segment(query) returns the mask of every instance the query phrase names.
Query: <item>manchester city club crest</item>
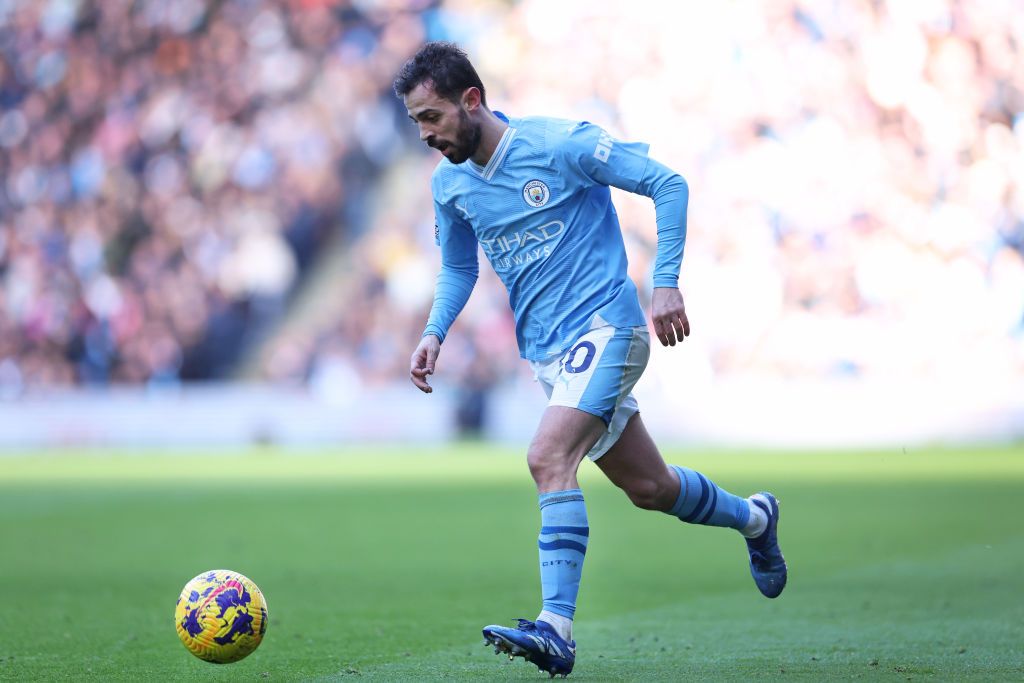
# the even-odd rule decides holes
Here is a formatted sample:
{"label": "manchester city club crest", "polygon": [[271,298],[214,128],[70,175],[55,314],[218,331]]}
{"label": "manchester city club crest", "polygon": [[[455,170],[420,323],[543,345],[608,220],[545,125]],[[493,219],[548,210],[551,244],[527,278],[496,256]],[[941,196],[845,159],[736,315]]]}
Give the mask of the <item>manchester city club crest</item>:
{"label": "manchester city club crest", "polygon": [[523,195],[526,202],[531,206],[537,208],[545,205],[548,201],[550,197],[550,192],[548,186],[543,182],[539,180],[533,180],[524,185]]}

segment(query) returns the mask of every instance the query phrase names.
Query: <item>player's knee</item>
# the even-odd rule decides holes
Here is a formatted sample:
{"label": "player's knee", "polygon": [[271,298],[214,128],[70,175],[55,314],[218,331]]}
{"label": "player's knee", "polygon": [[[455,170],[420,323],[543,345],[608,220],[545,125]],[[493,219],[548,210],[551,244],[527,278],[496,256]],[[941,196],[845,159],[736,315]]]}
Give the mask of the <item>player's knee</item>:
{"label": "player's knee", "polygon": [[530,446],[527,455],[527,461],[532,477],[539,486],[546,488],[573,475],[575,471],[575,464],[571,455],[553,444],[536,442]]}

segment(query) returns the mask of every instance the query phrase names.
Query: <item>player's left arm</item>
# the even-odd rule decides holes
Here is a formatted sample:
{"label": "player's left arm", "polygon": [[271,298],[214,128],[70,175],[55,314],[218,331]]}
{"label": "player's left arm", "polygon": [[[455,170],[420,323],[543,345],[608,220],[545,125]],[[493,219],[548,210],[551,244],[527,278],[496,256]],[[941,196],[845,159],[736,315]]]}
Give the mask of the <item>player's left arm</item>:
{"label": "player's left arm", "polygon": [[636,192],[651,197],[655,204],[658,241],[654,273],[654,287],[652,299],[652,317],[656,335],[663,346],[673,346],[690,334],[690,327],[678,281],[685,242],[687,209],[689,193],[688,185],[683,177],[653,159],[649,159],[644,176]]}
{"label": "player's left arm", "polygon": [[574,128],[569,137],[573,160],[583,175],[596,182],[652,198],[655,204],[658,241],[654,273],[654,288],[652,300],[652,317],[656,335],[664,346],[673,346],[690,334],[690,327],[678,281],[685,243],[689,192],[688,184],[683,177],[649,156],[649,146],[643,143],[615,140],[599,127],[585,122]]}

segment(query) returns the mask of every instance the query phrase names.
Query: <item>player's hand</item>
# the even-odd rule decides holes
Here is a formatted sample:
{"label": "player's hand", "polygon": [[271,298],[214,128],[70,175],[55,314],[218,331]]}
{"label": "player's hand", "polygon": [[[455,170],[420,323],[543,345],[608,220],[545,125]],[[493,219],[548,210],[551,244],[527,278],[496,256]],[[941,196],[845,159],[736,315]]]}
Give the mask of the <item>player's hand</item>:
{"label": "player's hand", "polygon": [[655,333],[663,346],[675,346],[677,341],[681,343],[690,333],[690,328],[682,295],[679,289],[668,287],[654,288],[652,302],[652,315]]}
{"label": "player's hand", "polygon": [[426,380],[427,376],[433,374],[436,360],[440,350],[440,339],[436,336],[431,334],[423,337],[411,357],[410,372],[410,379],[415,386],[425,393],[431,393],[433,390]]}

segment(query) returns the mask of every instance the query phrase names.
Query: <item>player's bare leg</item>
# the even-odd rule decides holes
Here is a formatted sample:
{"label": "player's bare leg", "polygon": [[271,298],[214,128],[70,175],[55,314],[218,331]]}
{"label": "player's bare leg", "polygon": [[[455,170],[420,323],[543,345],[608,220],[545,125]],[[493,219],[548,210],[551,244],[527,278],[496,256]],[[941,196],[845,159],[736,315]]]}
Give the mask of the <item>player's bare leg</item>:
{"label": "player's bare leg", "polygon": [[600,418],[578,409],[561,406],[548,406],[527,452],[527,461],[539,494],[578,488],[577,471],[582,460],[604,432],[606,426]]}
{"label": "player's bare leg", "polygon": [[678,476],[666,463],[638,413],[631,418],[619,439],[596,463],[612,483],[624,491],[634,505],[643,509],[667,512],[673,507],[680,494],[680,481]]}
{"label": "player's bare leg", "polygon": [[606,424],[599,418],[578,409],[561,406],[548,406],[527,453],[529,467],[538,489],[541,512],[541,528],[538,540],[543,594],[543,608],[535,621],[520,619],[516,628],[490,624],[482,630],[486,643],[511,657],[522,656],[551,675],[571,673],[575,659],[575,643],[572,637],[572,622],[589,532],[583,496],[578,484],[577,471],[582,460],[606,430]]}
{"label": "player's bare leg", "polygon": [[773,494],[762,492],[743,500],[721,489],[703,475],[692,470],[666,464],[638,414],[632,417],[618,440],[596,463],[606,476],[623,491],[637,507],[666,512],[686,522],[736,528],[746,537],[752,575],[759,590],[768,598],[777,597],[785,587],[788,570],[777,541],[778,503]]}

